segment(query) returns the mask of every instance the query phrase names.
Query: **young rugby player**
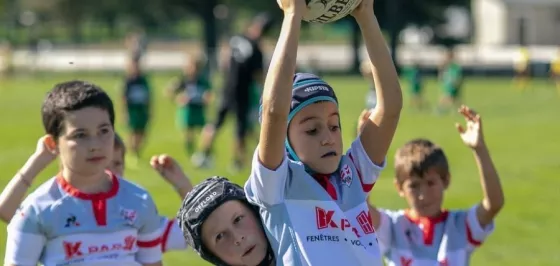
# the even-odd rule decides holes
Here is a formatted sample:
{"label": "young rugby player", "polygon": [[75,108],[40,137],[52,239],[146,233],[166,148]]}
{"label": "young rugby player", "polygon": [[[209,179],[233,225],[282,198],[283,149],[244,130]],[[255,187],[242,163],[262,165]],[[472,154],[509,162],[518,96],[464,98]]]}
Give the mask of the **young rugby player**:
{"label": "young rugby player", "polygon": [[[36,151],[30,158],[26,164],[22,169],[27,169],[25,176],[16,175],[3,190],[0,196],[0,218],[7,223],[11,220],[31,184],[38,174],[56,158],[56,150],[47,147],[46,141],[50,137],[44,136],[39,140]],[[160,155],[158,156],[153,156],[150,162],[151,166],[177,191],[179,197],[184,198],[192,188],[190,180],[188,179],[179,165],[174,159],[166,155]],[[174,250],[185,250],[187,246],[177,222],[173,219],[161,216],[161,246],[163,252]],[[125,156],[126,152],[125,145],[121,138],[115,133],[114,149],[112,159],[108,169],[118,177],[124,178],[123,174],[125,167]]]}
{"label": "young rugby player", "polygon": [[214,265],[231,266],[236,265],[259,266],[275,266],[282,265],[275,262],[273,250],[266,237],[259,215],[258,207],[249,203],[242,188],[222,177],[213,177],[207,179],[194,187],[184,200],[177,216],[187,243],[204,259]]}
{"label": "young rugby player", "polygon": [[454,52],[452,49],[448,49],[446,52],[444,61],[440,67],[440,71],[439,76],[441,80],[442,84],[443,95],[441,96],[438,108],[437,109],[438,113],[447,113],[450,109],[458,107],[460,103],[461,90],[463,86],[463,79],[462,68],[456,60]]}
{"label": "young rugby player", "polygon": [[420,67],[416,62],[406,69],[406,78],[408,82],[409,90],[411,95],[411,99],[410,106],[418,110],[424,109],[427,105],[423,97],[423,75]]}
{"label": "young rugby player", "polygon": [[444,193],[450,183],[451,176],[447,159],[442,149],[427,139],[411,140],[398,150],[395,156],[395,170],[396,174],[395,185],[400,196],[406,199],[409,207],[404,210],[392,210],[378,209],[370,204],[371,216],[379,238],[381,250],[388,265],[469,265],[470,257],[473,251],[477,249],[494,229],[494,219],[504,205],[504,197],[499,178],[484,140],[480,116],[468,107],[462,106],[460,112],[467,121],[466,129],[457,123],[457,128],[464,144],[472,150],[479,169],[483,198],[481,202],[468,209],[446,210],[442,208]]}
{"label": "young rugby player", "polygon": [[[118,177],[106,169],[109,165],[113,153],[114,133],[114,111],[112,101],[104,91],[95,85],[81,81],[70,81],[58,84],[47,94],[42,107],[43,124],[51,147],[51,154],[58,154],[62,165],[60,173],[43,184],[27,197],[9,223],[5,257],[5,265],[35,265],[39,263],[46,265],[71,264],[92,265],[107,264],[130,265],[161,265],[160,217],[150,195],[143,189]],[[14,179],[27,180],[25,176],[38,170],[28,163],[19,171]]]}
{"label": "young rugby player", "polygon": [[211,97],[210,89],[211,85],[207,75],[204,70],[206,62],[204,58],[200,56],[198,57],[191,57],[184,68],[183,75],[169,88],[170,94],[175,100],[178,106],[177,121],[184,133],[185,137],[185,147],[188,155],[193,156],[195,152],[196,146],[195,136],[204,126],[206,122],[206,117],[205,113]]}
{"label": "young rugby player", "polygon": [[371,64],[378,100],[375,110],[364,126],[363,132],[352,144],[347,153],[343,155],[338,102],[332,87],[313,74],[294,74],[302,17],[307,9],[305,0],[283,0],[278,3],[285,13],[281,31],[265,82],[261,111],[262,117],[260,141],[253,158],[251,175],[245,185],[246,195],[250,202],[260,207],[260,214],[269,240],[276,257],[276,265],[381,265],[382,261],[374,228],[371,222],[366,199],[385,163],[385,157],[396,129],[402,106],[402,94],[395,68],[373,11],[373,0],[363,0],[352,14],[360,26]]}
{"label": "young rugby player", "polygon": [[140,68],[140,62],[132,60],[128,63],[126,78],[123,88],[123,105],[126,109],[125,114],[129,129],[131,132],[129,142],[134,156],[134,160],[138,160],[140,156],[141,148],[144,143],[147,128],[150,118],[152,101],[150,85],[149,85],[147,77],[143,74]]}

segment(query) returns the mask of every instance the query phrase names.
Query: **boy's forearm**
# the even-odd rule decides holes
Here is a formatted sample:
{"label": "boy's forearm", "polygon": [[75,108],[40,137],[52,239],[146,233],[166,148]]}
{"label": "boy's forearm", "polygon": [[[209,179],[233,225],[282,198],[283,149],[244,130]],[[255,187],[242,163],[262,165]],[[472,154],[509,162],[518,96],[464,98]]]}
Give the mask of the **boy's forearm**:
{"label": "boy's forearm", "polygon": [[375,84],[375,90],[377,97],[377,104],[364,127],[360,139],[371,161],[377,165],[381,165],[385,162],[386,156],[398,124],[402,107],[402,94],[398,78],[394,64],[387,47],[375,16],[358,21],[371,64],[372,74]]}
{"label": "boy's forearm", "polygon": [[402,108],[402,94],[396,70],[392,59],[376,18],[366,21],[360,21],[359,24],[369,58],[372,64],[372,74],[374,79],[378,100],[376,110],[386,115],[399,115]]}
{"label": "boy's forearm", "polygon": [[6,223],[9,223],[11,219],[20,205],[27,192],[29,188],[28,183],[21,178],[23,178],[19,172],[9,181],[9,182],[4,189],[0,195],[0,219]]}
{"label": "boy's forearm", "polygon": [[292,91],[292,82],[296,67],[296,61],[301,22],[301,14],[285,14],[280,35],[275,49],[265,81],[263,94],[262,115],[262,119],[259,143],[259,158],[264,167],[271,169],[276,169],[283,162],[285,148],[284,143],[286,137],[288,116],[289,114]]}
{"label": "boy's forearm", "polygon": [[9,222],[20,205],[34,179],[48,164],[48,162],[44,162],[37,155],[32,155],[25,164],[8,183],[0,195],[0,218],[5,222]]}
{"label": "boy's forearm", "polygon": [[174,184],[175,189],[181,199],[184,199],[188,193],[192,190],[193,187],[189,180],[185,177],[183,182],[181,183]]}
{"label": "boy's forearm", "polygon": [[483,144],[474,149],[474,155],[479,171],[484,198],[482,203],[485,210],[494,215],[501,209],[504,203],[504,196],[498,174],[495,168],[488,149],[486,145]]}

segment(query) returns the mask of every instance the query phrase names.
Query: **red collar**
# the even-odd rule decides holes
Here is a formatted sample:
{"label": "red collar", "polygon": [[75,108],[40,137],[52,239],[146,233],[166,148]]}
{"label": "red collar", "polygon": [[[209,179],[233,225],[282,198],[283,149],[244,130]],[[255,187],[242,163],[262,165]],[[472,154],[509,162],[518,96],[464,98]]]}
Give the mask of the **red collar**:
{"label": "red collar", "polygon": [[322,174],[316,174],[312,176],[326,191],[331,197],[333,200],[337,200],[337,194],[336,190],[334,186],[330,181],[330,175]]}
{"label": "red collar", "polygon": [[423,233],[424,244],[429,245],[433,243],[434,234],[435,232],[435,228],[437,224],[446,221],[449,214],[448,210],[443,210],[438,216],[434,217],[424,217],[418,216],[410,210],[408,208],[405,212],[405,217],[411,222],[417,225],[419,225]]}
{"label": "red collar", "polygon": [[79,190],[71,185],[67,180],[63,178],[62,174],[57,175],[56,181],[63,190],[71,196],[85,200],[103,200],[108,199],[114,197],[117,193],[119,189],[119,182],[117,177],[111,171],[105,171],[111,178],[111,183],[112,183],[111,187],[108,191],[90,194],[79,191]]}
{"label": "red collar", "polygon": [[409,209],[405,209],[405,216],[412,222],[416,224],[436,224],[442,222],[446,220],[449,213],[446,209],[442,210],[440,214],[438,216],[434,217],[425,217],[416,215],[416,214]]}

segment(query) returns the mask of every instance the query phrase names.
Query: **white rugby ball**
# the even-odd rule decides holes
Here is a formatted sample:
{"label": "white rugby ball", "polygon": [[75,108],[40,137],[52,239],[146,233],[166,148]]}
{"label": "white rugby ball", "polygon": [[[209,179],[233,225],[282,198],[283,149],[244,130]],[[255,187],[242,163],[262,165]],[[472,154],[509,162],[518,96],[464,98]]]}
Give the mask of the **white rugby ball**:
{"label": "white rugby ball", "polygon": [[307,5],[308,9],[306,14],[302,19],[308,22],[321,23],[328,23],[333,22],[342,18],[350,14],[361,2],[361,0],[306,0]]}

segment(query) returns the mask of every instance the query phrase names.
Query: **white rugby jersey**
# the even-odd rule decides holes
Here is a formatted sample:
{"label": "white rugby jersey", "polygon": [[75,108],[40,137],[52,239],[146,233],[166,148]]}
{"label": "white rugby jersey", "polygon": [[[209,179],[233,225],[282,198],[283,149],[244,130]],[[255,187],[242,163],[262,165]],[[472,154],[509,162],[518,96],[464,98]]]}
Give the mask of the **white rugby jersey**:
{"label": "white rugby jersey", "polygon": [[83,266],[108,265],[134,266],[161,261],[162,254],[161,246],[160,218],[150,195],[142,188],[110,173],[112,177],[112,186],[108,192],[88,194],[79,191],[73,187],[61,176],[54,177],[40,186],[24,200],[20,208],[9,223],[5,259],[5,263],[26,266],[41,264],[47,266],[78,265]]}
{"label": "white rugby jersey", "polygon": [[176,219],[169,219],[163,216],[161,218],[161,234],[162,232],[161,239],[162,239],[161,244],[162,252],[165,252],[173,250],[186,250],[188,247],[182,232]]}
{"label": "white rugby jersey", "polygon": [[348,152],[342,157],[339,170],[328,178],[330,189],[325,189],[310,175],[306,172],[302,163],[291,161],[286,156],[277,170],[269,170],[260,163],[258,157],[258,148],[254,155],[251,175],[245,185],[245,189],[248,200],[261,208],[260,213],[267,236],[276,256],[276,266],[299,266],[316,265],[329,266],[350,265],[354,266],[365,265],[371,266],[382,265],[382,259],[366,201],[368,192],[372,189],[382,167],[375,166],[366,153],[359,139],[353,142]]}
{"label": "white rugby jersey", "polygon": [[494,229],[494,222],[482,229],[477,219],[475,206],[468,210],[444,211],[438,218],[414,217],[406,210],[391,211],[380,209],[381,217],[380,225],[377,229],[381,251],[388,266],[464,266],[469,265],[470,257],[472,253]]}

